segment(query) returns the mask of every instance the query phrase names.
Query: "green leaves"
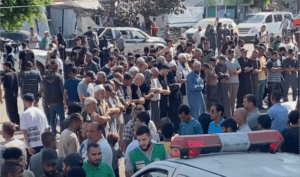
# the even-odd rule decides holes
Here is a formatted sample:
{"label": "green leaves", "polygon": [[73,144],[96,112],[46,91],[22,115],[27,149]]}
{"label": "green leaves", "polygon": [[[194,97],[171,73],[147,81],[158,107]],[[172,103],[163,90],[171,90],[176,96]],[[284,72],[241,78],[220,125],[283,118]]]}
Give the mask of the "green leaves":
{"label": "green leaves", "polygon": [[[44,7],[52,2],[52,0],[2,0],[2,7],[12,7],[10,8],[5,8],[1,9],[1,14],[0,12],[1,18],[1,27],[7,30],[8,31],[20,30],[24,22],[28,20],[33,27],[34,23],[34,19],[37,18],[43,18],[41,11],[41,8]],[[22,6],[20,7],[15,7],[17,6]]]}

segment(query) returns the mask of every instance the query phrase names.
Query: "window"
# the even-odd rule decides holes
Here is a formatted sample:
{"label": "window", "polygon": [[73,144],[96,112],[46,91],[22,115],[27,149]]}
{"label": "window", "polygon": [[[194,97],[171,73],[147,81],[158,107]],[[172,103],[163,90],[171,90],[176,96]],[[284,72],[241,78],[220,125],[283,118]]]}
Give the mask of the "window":
{"label": "window", "polygon": [[139,177],[166,177],[168,176],[168,172],[166,170],[156,169],[153,169],[149,170],[145,172],[138,176]]}
{"label": "window", "polygon": [[274,18],[275,22],[280,22],[284,19],[283,18],[281,14],[277,15],[274,15]]}
{"label": "window", "polygon": [[133,40],[134,39],[146,39],[146,36],[140,32],[138,31],[132,31]]}
{"label": "window", "polygon": [[289,20],[293,19],[290,14],[286,14],[283,16],[287,16]]}
{"label": "window", "polygon": [[273,21],[272,16],[273,15],[269,15],[268,17],[267,15],[265,22],[267,23],[271,23]]}
{"label": "window", "polygon": [[121,32],[124,39],[132,39],[133,38],[131,32],[127,30],[121,30],[123,31],[119,31],[117,34],[117,39],[119,36],[119,32]]}
{"label": "window", "polygon": [[104,34],[107,40],[112,40],[113,39],[113,35],[111,29],[107,29]]}

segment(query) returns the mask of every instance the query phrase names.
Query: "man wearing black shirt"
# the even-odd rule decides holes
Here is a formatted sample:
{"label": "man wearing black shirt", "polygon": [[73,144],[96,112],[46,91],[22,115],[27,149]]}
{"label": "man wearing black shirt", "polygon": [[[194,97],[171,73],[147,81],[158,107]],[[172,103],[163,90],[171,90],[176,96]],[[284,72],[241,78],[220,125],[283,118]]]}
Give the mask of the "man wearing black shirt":
{"label": "man wearing black shirt", "polygon": [[79,54],[77,60],[76,59],[75,64],[77,67],[83,64],[85,59],[85,55],[87,51],[87,48],[81,45],[81,40],[80,38],[76,38],[76,46],[73,47],[72,51],[76,50],[78,53]]}
{"label": "man wearing black shirt", "polygon": [[219,102],[217,101],[219,100],[212,99],[208,99],[207,107],[207,111],[199,116],[198,120],[201,125],[203,129],[203,134],[207,134],[208,133],[209,125],[212,121],[212,119],[209,113],[210,113],[211,106],[215,103]]}
{"label": "man wearing black shirt", "polygon": [[86,53],[86,54],[84,66],[84,71],[86,72],[90,70],[94,72],[94,73],[98,73],[100,70],[100,69],[97,63],[92,60],[92,56],[93,57],[91,53],[89,52]]}
{"label": "man wearing black shirt", "polygon": [[99,56],[99,54],[100,50],[96,48],[95,47],[92,51],[93,56],[93,60],[96,64],[97,62],[97,64],[100,68],[101,66],[100,67],[101,60]]}
{"label": "man wearing black shirt", "polygon": [[5,100],[7,113],[10,120],[12,122],[18,125],[20,124],[20,117],[19,117],[17,101],[19,84],[19,77],[17,72],[12,71],[12,64],[9,62],[5,62],[3,67],[5,72],[5,74],[3,78],[3,85],[5,93]]}
{"label": "man wearing black shirt", "polygon": [[23,49],[24,50],[20,51],[19,56],[19,66],[22,72],[23,71],[25,70],[25,66],[26,62],[31,61],[33,64],[34,69],[36,69],[36,62],[34,53],[28,48],[27,43],[22,43],[22,47]]}
{"label": "man wearing black shirt", "polygon": [[158,79],[161,85],[164,92],[166,92],[164,95],[162,91],[160,103],[160,118],[166,117],[168,116],[169,102],[169,96],[170,92],[168,84],[167,77],[169,70],[169,69],[168,65],[165,64],[160,67],[159,68],[159,72]]}
{"label": "man wearing black shirt", "polygon": [[289,119],[290,127],[286,128],[282,131],[282,135],[285,141],[282,147],[282,151],[285,152],[297,154],[299,154],[299,112],[298,110],[294,110],[289,113]]}
{"label": "man wearing black shirt", "polygon": [[117,58],[112,56],[108,58],[108,63],[103,67],[102,67],[101,71],[106,72],[104,73],[108,76],[112,74],[112,71],[111,71],[114,66],[115,66],[117,62]]}

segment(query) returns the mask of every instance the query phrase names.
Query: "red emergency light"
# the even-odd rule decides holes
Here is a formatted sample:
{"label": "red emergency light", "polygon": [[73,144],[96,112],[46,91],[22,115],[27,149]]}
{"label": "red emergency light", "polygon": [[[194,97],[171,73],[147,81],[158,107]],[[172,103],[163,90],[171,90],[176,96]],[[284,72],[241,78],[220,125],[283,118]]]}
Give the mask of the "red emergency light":
{"label": "red emergency light", "polygon": [[300,18],[293,20],[294,27],[295,26],[300,26]]}
{"label": "red emergency light", "polygon": [[263,131],[256,131],[245,133],[239,133],[241,132],[233,133],[221,133],[217,134],[197,135],[178,136],[174,138],[174,139],[171,143],[171,147],[173,151],[173,155],[182,157],[197,156],[200,154],[214,153],[219,152],[245,151],[253,151],[260,150],[265,152],[269,152],[276,149],[280,143],[284,141],[283,137],[278,131],[272,130],[267,130]]}

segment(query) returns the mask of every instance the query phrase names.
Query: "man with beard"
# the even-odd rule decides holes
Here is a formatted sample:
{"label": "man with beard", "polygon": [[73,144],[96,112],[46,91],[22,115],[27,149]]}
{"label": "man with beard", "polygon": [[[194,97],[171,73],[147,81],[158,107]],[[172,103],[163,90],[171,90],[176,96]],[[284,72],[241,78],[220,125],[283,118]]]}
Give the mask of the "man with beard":
{"label": "man with beard", "polygon": [[41,177],[63,177],[63,174],[61,173],[56,171],[57,167],[57,154],[55,150],[53,149],[47,149],[42,152],[42,163],[43,169],[45,174]]}
{"label": "man with beard", "polygon": [[174,123],[175,131],[178,131],[179,128],[180,120],[179,116],[177,112],[178,108],[182,103],[182,98],[180,90],[181,86],[181,83],[177,76],[177,66],[175,62],[173,61],[169,63],[170,70],[167,76],[167,79],[169,87],[171,92],[169,96],[169,114],[168,114],[172,122]]}
{"label": "man with beard", "polygon": [[161,86],[162,86],[161,98],[160,103],[160,118],[168,116],[168,111],[167,111],[169,108],[169,98],[170,90],[168,84],[167,77],[169,70],[169,66],[165,64],[163,64],[163,65],[159,67],[159,75],[157,76]]}
{"label": "man with beard", "polygon": [[204,83],[200,76],[201,67],[201,63],[197,61],[196,60],[193,64],[193,71],[188,74],[187,77],[187,94],[189,103],[191,110],[191,116],[194,118],[198,118],[201,114],[205,112],[206,108],[205,107],[205,103],[204,98],[202,92],[203,87],[204,89]]}
{"label": "man with beard", "polygon": [[125,171],[125,173],[127,177],[132,176],[135,172],[139,170],[143,167],[155,161],[165,160],[170,158],[169,154],[166,150],[163,144],[153,144],[151,141],[151,134],[149,128],[145,126],[141,126],[141,127],[137,129],[136,136],[137,134],[137,139],[139,142],[139,147],[129,153],[129,158],[126,164]]}
{"label": "man with beard", "polygon": [[235,107],[239,108],[242,107],[243,97],[248,94],[253,94],[253,90],[251,76],[251,71],[253,71],[253,67],[248,57],[247,59],[247,51],[245,48],[241,48],[241,57],[237,59],[240,65],[242,70],[241,74],[239,74],[239,87],[237,95],[237,106]]}
{"label": "man with beard", "polygon": [[[96,143],[90,143],[87,148],[87,151],[88,161],[84,162],[83,167],[86,173],[86,177],[115,177],[114,171],[112,169],[109,165],[102,161],[102,151],[100,145]],[[104,154],[107,152],[103,151],[103,155]]]}
{"label": "man with beard", "polygon": [[107,76],[112,74],[112,68],[116,65],[117,61],[117,58],[113,56],[112,56],[108,58],[108,63],[100,70],[104,72],[105,72],[105,73]]}

